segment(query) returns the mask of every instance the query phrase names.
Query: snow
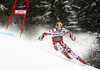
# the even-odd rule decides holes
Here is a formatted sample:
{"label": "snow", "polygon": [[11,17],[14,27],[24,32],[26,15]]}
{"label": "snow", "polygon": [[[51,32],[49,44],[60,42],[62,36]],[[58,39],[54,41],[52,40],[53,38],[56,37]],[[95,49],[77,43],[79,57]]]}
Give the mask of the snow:
{"label": "snow", "polygon": [[47,16],[52,13],[51,12],[50,10],[49,12],[47,12],[41,16],[38,16],[34,18],[34,20],[44,18],[42,17]]}
{"label": "snow", "polygon": [[95,6],[96,4],[96,2],[93,2],[91,6]]}
{"label": "snow", "polygon": [[65,4],[69,3],[69,1],[65,1],[62,3],[67,3]]}
{"label": "snow", "polygon": [[74,25],[79,23],[77,22],[69,22],[69,24],[74,24]]}
{"label": "snow", "polygon": [[[44,40],[42,41],[35,40],[35,39],[31,41],[27,41],[21,38],[17,38],[14,34],[10,34],[6,33],[5,32],[4,30],[0,30],[0,32],[4,32],[5,33],[0,33],[0,70],[68,70],[66,69],[71,70],[100,70],[93,67],[85,65],[82,64],[75,59],[74,59],[71,61],[69,60],[63,55],[59,52],[54,50],[51,40],[50,36],[44,38]],[[87,46],[88,47],[81,47],[83,46],[79,47],[80,46],[75,43],[69,41],[72,41],[70,40],[65,40],[67,44],[71,46],[70,47],[77,53],[81,53],[79,55],[83,56],[85,52],[84,53],[81,51],[90,50],[88,49],[90,45],[90,44],[93,39],[94,38],[87,34],[77,34],[76,38],[78,35],[78,41],[80,40],[84,42],[81,42]],[[86,36],[87,38],[88,43],[85,42]],[[85,37],[81,36],[84,35],[85,35]],[[77,46],[74,45],[76,44]],[[80,52],[79,50],[80,48]],[[75,51],[76,50],[78,51]]]}
{"label": "snow", "polygon": [[45,7],[46,8],[50,8],[50,5],[44,5],[40,6],[36,5],[37,8]]}
{"label": "snow", "polygon": [[78,9],[80,9],[80,7],[75,5],[72,5],[72,7],[74,7]]}
{"label": "snow", "polygon": [[72,25],[74,26],[66,26],[66,28],[77,28],[77,25]]}
{"label": "snow", "polygon": [[4,5],[0,4],[0,9],[4,11],[4,10],[8,10]]}

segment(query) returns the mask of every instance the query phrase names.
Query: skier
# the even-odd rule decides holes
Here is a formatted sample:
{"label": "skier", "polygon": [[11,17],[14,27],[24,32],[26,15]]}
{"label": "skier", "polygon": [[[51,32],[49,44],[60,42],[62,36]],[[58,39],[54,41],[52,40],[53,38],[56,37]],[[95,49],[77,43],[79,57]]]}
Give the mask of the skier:
{"label": "skier", "polygon": [[66,45],[63,41],[63,36],[64,34],[69,35],[72,41],[75,41],[76,39],[68,29],[67,31],[64,27],[63,29],[63,24],[61,22],[57,22],[56,27],[56,29],[51,29],[50,31],[46,32],[43,33],[39,38],[39,40],[43,40],[43,39],[45,36],[50,35],[52,36],[53,46],[54,44],[54,49],[58,51],[62,51],[60,52],[65,55],[68,59],[73,59],[68,55],[70,54],[71,55],[78,60],[84,64],[88,64],[83,60],[82,60],[80,56],[78,56]]}

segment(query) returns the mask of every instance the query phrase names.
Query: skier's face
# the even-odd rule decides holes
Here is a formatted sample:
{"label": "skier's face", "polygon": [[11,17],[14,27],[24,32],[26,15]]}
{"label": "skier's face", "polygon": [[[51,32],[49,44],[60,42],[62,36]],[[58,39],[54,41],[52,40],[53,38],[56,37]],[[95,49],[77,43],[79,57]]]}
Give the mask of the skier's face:
{"label": "skier's face", "polygon": [[57,30],[59,32],[61,32],[62,28],[60,27],[58,27]]}

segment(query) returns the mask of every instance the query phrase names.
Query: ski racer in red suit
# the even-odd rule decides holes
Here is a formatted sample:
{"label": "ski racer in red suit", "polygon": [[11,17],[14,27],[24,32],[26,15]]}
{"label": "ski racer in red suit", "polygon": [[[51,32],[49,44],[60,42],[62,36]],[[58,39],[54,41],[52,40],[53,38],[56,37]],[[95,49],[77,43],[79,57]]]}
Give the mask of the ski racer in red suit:
{"label": "ski racer in red suit", "polygon": [[70,54],[71,55],[78,60],[84,64],[87,64],[85,61],[80,58],[80,56],[78,56],[66,45],[63,41],[63,36],[64,34],[69,35],[73,42],[74,41],[77,39],[74,37],[73,37],[72,33],[64,28],[63,29],[63,24],[60,22],[58,22],[56,26],[56,29],[51,29],[50,31],[46,32],[43,33],[42,36],[39,37],[39,40],[43,40],[44,37],[48,35],[51,35],[52,36],[52,40],[54,47],[55,50],[63,52],[61,53],[63,54],[69,59],[73,59],[68,55]]}

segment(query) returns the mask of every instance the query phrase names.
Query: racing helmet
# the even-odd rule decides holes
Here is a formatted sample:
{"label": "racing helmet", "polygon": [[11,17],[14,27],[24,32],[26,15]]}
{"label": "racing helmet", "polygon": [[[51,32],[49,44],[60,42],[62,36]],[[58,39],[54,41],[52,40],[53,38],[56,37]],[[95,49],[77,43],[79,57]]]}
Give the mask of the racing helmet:
{"label": "racing helmet", "polygon": [[56,27],[56,28],[60,27],[61,29],[63,26],[64,25],[60,22],[57,22]]}

